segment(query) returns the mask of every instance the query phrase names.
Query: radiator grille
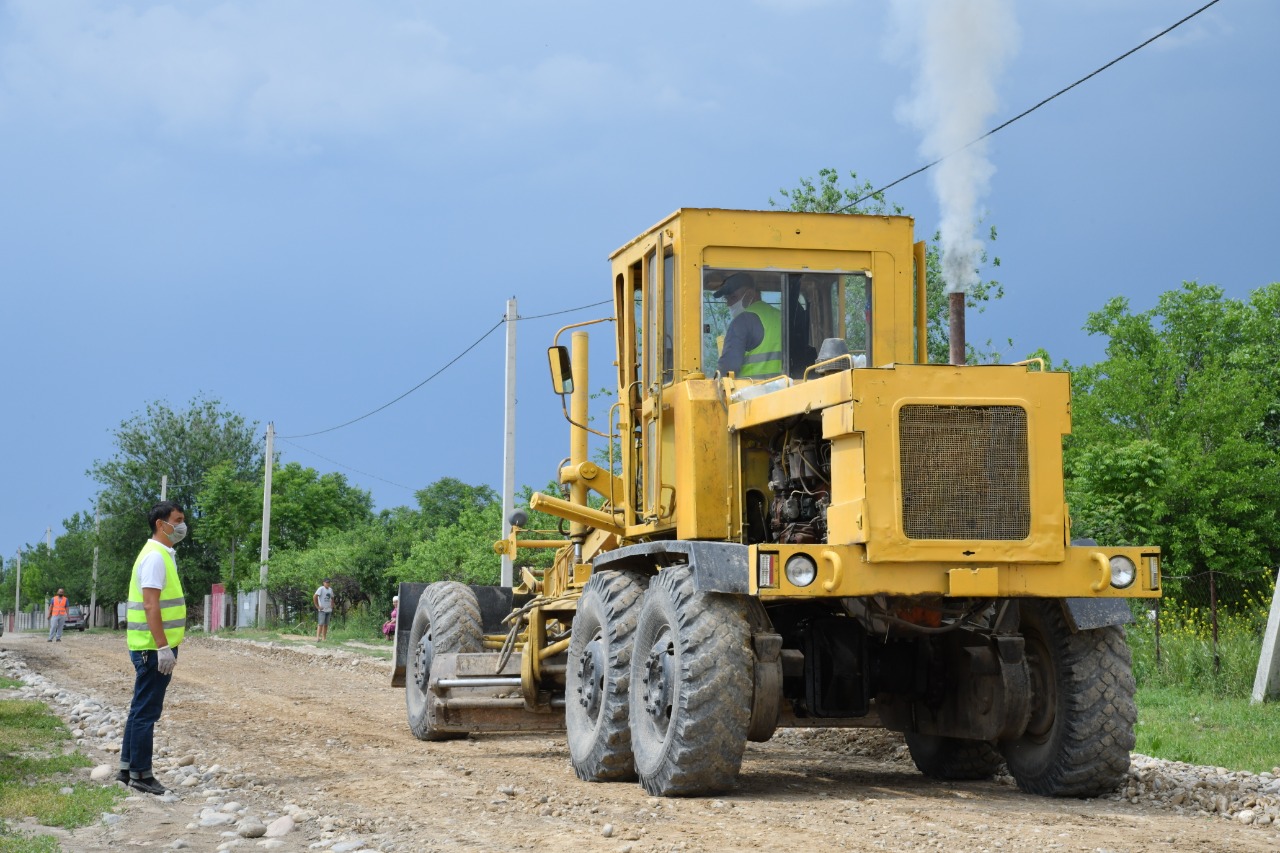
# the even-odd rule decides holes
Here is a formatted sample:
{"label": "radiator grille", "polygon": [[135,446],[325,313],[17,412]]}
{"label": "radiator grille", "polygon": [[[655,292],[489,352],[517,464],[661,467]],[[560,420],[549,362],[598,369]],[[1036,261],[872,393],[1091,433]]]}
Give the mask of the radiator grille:
{"label": "radiator grille", "polygon": [[903,499],[902,518],[904,535],[912,539],[1023,540],[1029,535],[1030,509],[1026,411],[1018,406],[966,406],[908,405],[899,410],[900,464]]}

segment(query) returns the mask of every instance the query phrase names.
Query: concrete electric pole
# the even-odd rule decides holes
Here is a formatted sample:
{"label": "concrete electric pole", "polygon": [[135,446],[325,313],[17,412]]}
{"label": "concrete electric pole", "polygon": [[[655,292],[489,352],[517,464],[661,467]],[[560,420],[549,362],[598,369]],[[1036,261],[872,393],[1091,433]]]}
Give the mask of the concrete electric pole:
{"label": "concrete electric pole", "polygon": [[[518,318],[516,300],[514,296],[507,302],[506,325],[506,357],[504,439],[504,469],[502,503],[502,535],[504,539],[509,537],[512,525],[510,520],[514,507],[515,468],[516,342],[516,322]],[[501,559],[501,586],[507,588],[513,587],[513,559],[505,552]]]}
{"label": "concrete electric pole", "polygon": [[95,536],[93,554],[91,584],[91,594],[89,608],[90,627],[96,627],[96,587],[98,575],[99,544],[98,540],[100,532],[100,516],[99,507],[95,506]]}
{"label": "concrete electric pole", "polygon": [[160,497],[161,501],[167,500],[167,475],[162,475]]}
{"label": "concrete electric pole", "polygon": [[257,626],[260,630],[266,626],[267,602],[267,588],[270,520],[273,459],[274,423],[269,421],[266,436],[265,464],[262,529],[260,551],[260,587],[258,591]]}

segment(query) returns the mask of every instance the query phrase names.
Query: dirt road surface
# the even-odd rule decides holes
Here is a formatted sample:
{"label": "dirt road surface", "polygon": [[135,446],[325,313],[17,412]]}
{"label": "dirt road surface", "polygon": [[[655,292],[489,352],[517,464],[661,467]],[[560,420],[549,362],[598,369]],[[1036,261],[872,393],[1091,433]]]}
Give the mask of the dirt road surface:
{"label": "dirt road surface", "polygon": [[[389,663],[340,649],[275,646],[197,637],[184,644],[157,737],[157,771],[163,771],[184,755],[244,774],[243,782],[225,795],[265,816],[292,804],[315,813],[283,839],[285,852],[342,846],[342,839],[364,838],[367,850],[480,851],[537,850],[643,853],[654,851],[944,850],[949,851],[1274,851],[1280,848],[1280,831],[1116,799],[1050,800],[1021,794],[1007,781],[948,783],[928,780],[915,771],[896,737],[882,732],[784,732],[766,744],[749,744],[739,787],[721,797],[679,800],[652,799],[636,784],[587,784],[574,778],[562,736],[489,735],[433,744],[416,741],[406,726],[403,690],[389,687]],[[5,635],[0,646],[57,684],[125,711],[133,682],[121,635],[78,635],[49,646],[40,637]],[[169,847],[180,838],[189,850],[214,850],[229,839],[193,823],[207,793],[195,788],[178,791],[181,801],[167,804],[140,794],[126,803],[120,823],[79,829],[63,846],[69,852]],[[94,760],[115,765],[117,756],[93,749]],[[254,851],[256,842],[245,838],[235,850]]]}

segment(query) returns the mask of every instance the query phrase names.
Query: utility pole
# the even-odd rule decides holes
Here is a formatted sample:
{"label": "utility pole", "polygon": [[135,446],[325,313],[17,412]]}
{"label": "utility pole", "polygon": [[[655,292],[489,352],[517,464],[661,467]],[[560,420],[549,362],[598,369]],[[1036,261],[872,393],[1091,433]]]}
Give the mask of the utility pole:
{"label": "utility pole", "polygon": [[[502,501],[502,535],[505,540],[511,533],[511,517],[514,507],[515,467],[516,341],[517,302],[514,296],[507,301],[506,326],[506,356],[504,438],[504,471]],[[501,587],[513,587],[513,558],[504,552],[501,559]]]}
{"label": "utility pole", "polygon": [[267,603],[267,587],[271,498],[273,463],[274,423],[269,421],[266,436],[265,465],[262,530],[260,550],[260,587],[258,591],[257,627],[262,630],[266,625]]}
{"label": "utility pole", "polygon": [[[21,556],[21,548],[17,553],[17,565],[15,591],[15,606],[14,610],[16,619],[16,615],[20,610],[21,569],[22,565]],[[16,630],[16,622],[15,620],[14,630]]]}
{"label": "utility pole", "polygon": [[1278,577],[1273,596],[1251,698],[1251,703],[1258,703],[1280,699],[1280,577]]}
{"label": "utility pole", "polygon": [[160,496],[160,500],[163,501],[167,500],[167,475],[162,475]]}
{"label": "utility pole", "polygon": [[98,574],[100,520],[100,509],[96,504],[95,509],[95,536],[93,554],[91,588],[91,596],[89,606],[89,616],[92,627],[96,627],[96,587]]}

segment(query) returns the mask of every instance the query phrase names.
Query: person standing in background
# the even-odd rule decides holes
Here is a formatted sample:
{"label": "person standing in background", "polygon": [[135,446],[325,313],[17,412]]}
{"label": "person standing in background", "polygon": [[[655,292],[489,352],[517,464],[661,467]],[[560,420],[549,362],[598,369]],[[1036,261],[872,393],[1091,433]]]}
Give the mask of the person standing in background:
{"label": "person standing in background", "polygon": [[50,629],[47,642],[61,641],[62,634],[68,613],[67,606],[67,600],[63,588],[59,588],[51,601],[48,611]]}
{"label": "person standing in background", "polygon": [[322,641],[326,639],[333,606],[334,592],[330,585],[330,578],[325,578],[313,595],[313,603],[317,612],[317,641]]}

